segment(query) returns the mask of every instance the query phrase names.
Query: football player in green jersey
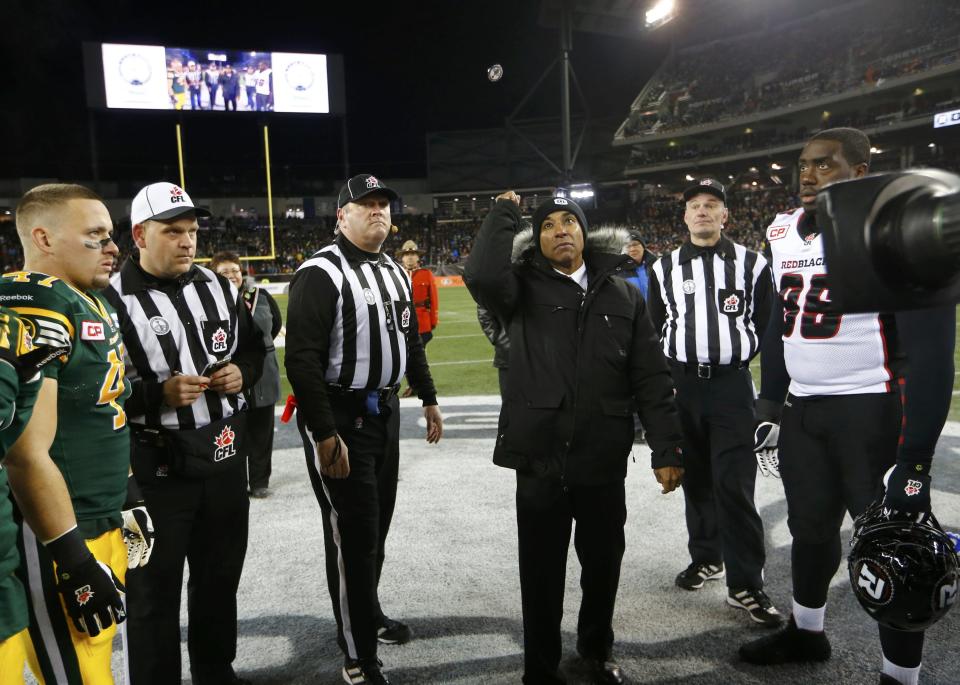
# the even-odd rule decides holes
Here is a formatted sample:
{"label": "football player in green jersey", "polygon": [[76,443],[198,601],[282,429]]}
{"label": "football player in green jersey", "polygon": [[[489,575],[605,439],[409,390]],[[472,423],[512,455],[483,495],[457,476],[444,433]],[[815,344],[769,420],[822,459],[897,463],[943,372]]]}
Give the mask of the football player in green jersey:
{"label": "football player in green jersey", "polygon": [[[16,224],[25,255],[24,269],[0,277],[0,302],[13,308],[24,321],[36,345],[62,348],[62,355],[45,367],[33,417],[12,451],[48,455],[65,479],[78,527],[67,535],[52,542],[26,524],[22,526],[20,579],[27,587],[32,619],[29,630],[28,659],[34,673],[48,683],[112,683],[112,639],[125,614],[120,597],[127,568],[127,548],[122,531],[124,506],[128,499],[129,437],[123,404],[130,391],[124,379],[123,346],[114,311],[96,289],[106,286],[119,250],[111,238],[113,226],[108,211],[97,195],[85,187],[67,184],[45,184],[28,191],[17,206]],[[92,553],[103,577],[80,588],[73,588],[75,558]],[[116,600],[93,620],[86,620],[79,612],[88,603],[106,597]]]}
{"label": "football player in green jersey", "polygon": [[[21,682],[29,644],[27,600],[23,587],[15,573],[20,562],[17,546],[18,530],[12,504],[8,496],[8,477],[19,505],[18,513],[43,540],[51,541],[48,551],[60,553],[54,557],[70,579],[67,599],[77,596],[77,590],[89,600],[83,606],[73,602],[70,608],[79,610],[79,620],[95,625],[101,611],[123,608],[111,577],[105,575],[79,536],[71,502],[63,477],[47,454],[23,449],[25,444],[19,440],[30,419],[42,380],[40,369],[66,351],[61,348],[35,347],[22,321],[10,310],[0,307],[0,675],[0,682]],[[106,592],[93,589],[95,585],[106,586]]]}

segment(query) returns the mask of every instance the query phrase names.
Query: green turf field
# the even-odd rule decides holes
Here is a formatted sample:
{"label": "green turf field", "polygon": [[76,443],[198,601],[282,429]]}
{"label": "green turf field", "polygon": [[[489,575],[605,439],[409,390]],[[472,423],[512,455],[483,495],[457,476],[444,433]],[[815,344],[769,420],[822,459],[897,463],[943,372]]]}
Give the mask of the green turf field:
{"label": "green turf field", "polygon": [[[475,305],[466,288],[440,288],[440,322],[433,339],[427,347],[427,355],[440,396],[491,394],[498,394],[496,370],[492,366],[493,349],[482,333],[476,318]],[[950,412],[950,420],[960,421],[960,403],[954,402]],[[280,295],[275,298],[286,316],[287,295]],[[960,377],[955,372],[954,381],[955,396],[960,393]],[[752,366],[755,378],[759,384],[759,363],[755,361]],[[284,375],[283,380],[283,399],[291,391]],[[955,350],[955,366],[960,372],[960,358]],[[283,369],[283,349],[279,349],[281,364]],[[958,324],[958,339],[960,339],[960,324]]]}
{"label": "green turf field", "polygon": [[[492,367],[493,349],[481,331],[476,315],[476,306],[465,287],[439,289],[440,311],[440,322],[427,349],[428,362],[440,396],[490,394],[499,394],[496,370]],[[275,297],[281,310],[286,318],[287,295],[280,295]],[[291,388],[283,375],[282,398],[286,398]],[[282,371],[284,349],[278,350]]]}

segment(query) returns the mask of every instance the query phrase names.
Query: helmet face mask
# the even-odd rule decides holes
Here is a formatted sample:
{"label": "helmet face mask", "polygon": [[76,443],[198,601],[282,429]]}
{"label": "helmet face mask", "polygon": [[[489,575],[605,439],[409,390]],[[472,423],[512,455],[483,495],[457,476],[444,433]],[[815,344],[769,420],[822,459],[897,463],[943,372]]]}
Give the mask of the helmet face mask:
{"label": "helmet face mask", "polygon": [[862,607],[881,624],[897,630],[908,631],[924,630],[942,618],[959,599],[960,566],[951,540],[932,514],[920,522],[887,516],[879,500],[856,519],[848,563],[849,576],[854,593]]}

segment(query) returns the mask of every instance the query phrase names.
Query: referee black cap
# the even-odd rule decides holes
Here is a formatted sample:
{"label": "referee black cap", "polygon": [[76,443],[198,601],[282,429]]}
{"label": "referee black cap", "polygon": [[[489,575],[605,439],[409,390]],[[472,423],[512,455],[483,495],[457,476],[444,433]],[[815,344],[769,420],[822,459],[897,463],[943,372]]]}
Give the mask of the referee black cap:
{"label": "referee black cap", "polygon": [[718,181],[711,178],[703,178],[694,185],[687,188],[682,195],[685,202],[689,201],[691,198],[701,193],[705,193],[713,195],[718,198],[726,205],[726,200],[725,187]]}
{"label": "referee black cap", "polygon": [[383,184],[377,177],[369,174],[358,174],[348,180],[346,184],[341,188],[338,198],[338,208],[342,208],[346,203],[356,201],[370,194],[378,192],[387,196],[391,202],[395,201],[400,197],[397,193]]}

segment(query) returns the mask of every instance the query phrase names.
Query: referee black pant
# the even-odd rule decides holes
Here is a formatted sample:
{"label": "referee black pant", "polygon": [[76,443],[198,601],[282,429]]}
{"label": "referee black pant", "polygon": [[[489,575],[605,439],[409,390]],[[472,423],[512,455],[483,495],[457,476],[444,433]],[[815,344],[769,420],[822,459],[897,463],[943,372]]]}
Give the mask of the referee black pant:
{"label": "referee black pant", "polygon": [[518,473],[516,496],[524,641],[524,684],[529,685],[560,683],[557,672],[561,656],[561,627],[567,558],[572,525],[575,520],[574,546],[581,565],[582,597],[577,630],[577,649],[581,656],[602,661],[609,659],[614,639],[612,620],[625,544],[624,529],[626,514],[624,480],[598,486],[563,486],[559,480],[542,478]]}
{"label": "referee black pant", "polygon": [[180,602],[185,559],[189,564],[188,593],[188,648],[194,684],[200,685],[230,684],[237,643],[237,593],[247,546],[249,502],[244,458],[236,458],[236,466],[218,475],[201,479],[182,478],[166,470],[167,457],[164,449],[134,443],[131,464],[155,527],[155,542],[148,565],[128,571],[126,579],[128,619],[126,625],[132,685],[168,685],[181,682],[180,625]]}
{"label": "referee black pant", "polygon": [[377,658],[377,631],[385,619],[378,600],[377,588],[385,556],[385,543],[395,506],[399,463],[399,401],[394,395],[379,416],[367,416],[361,399],[347,398],[330,397],[338,432],[348,447],[350,472],[345,479],[334,479],[320,473],[314,444],[298,414],[298,424],[304,444],[307,466],[313,488],[322,511],[327,582],[338,630],[338,644],[347,657],[364,661]]}
{"label": "referee black pant", "polygon": [[[780,471],[788,507],[788,523],[792,537],[791,564],[794,600],[803,606],[813,608],[825,607],[830,583],[841,562],[842,554],[840,531],[845,512],[855,518],[881,495],[883,475],[896,461],[902,418],[900,394],[893,392],[828,396],[800,397],[789,395],[782,414],[779,447]],[[879,626],[883,653],[896,664],[908,667],[919,666],[922,654],[924,632],[902,632]]]}
{"label": "referee black pant", "polygon": [[763,589],[763,570],[765,555],[762,521],[756,509],[754,498],[757,463],[753,448],[753,432],[755,420],[753,388],[749,369],[733,366],[711,368],[711,378],[701,378],[697,367],[671,363],[671,371],[677,394],[676,398],[685,445],[683,486],[688,537],[688,549],[693,563],[726,564],[727,586],[732,589]]}

